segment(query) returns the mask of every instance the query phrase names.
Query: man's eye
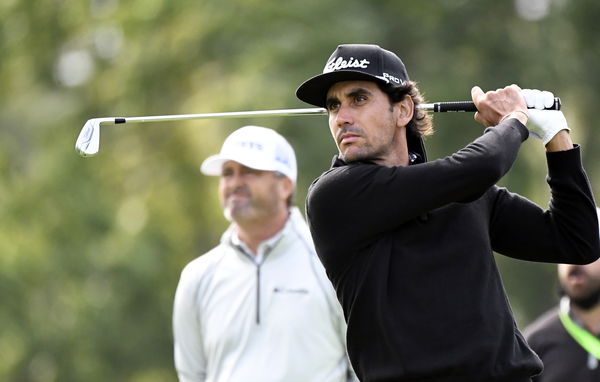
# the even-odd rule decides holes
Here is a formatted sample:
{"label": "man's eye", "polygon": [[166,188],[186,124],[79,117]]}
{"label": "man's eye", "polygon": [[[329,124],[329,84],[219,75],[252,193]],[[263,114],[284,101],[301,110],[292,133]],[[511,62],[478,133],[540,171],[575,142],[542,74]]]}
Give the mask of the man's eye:
{"label": "man's eye", "polygon": [[358,102],[363,102],[367,100],[367,96],[363,95],[358,95],[355,97],[355,101]]}
{"label": "man's eye", "polygon": [[339,102],[331,102],[327,104],[326,107],[328,111],[333,111],[338,109],[339,107]]}
{"label": "man's eye", "polygon": [[255,169],[249,168],[245,168],[241,171],[242,175],[249,176],[247,175],[254,176],[259,175],[260,171]]}

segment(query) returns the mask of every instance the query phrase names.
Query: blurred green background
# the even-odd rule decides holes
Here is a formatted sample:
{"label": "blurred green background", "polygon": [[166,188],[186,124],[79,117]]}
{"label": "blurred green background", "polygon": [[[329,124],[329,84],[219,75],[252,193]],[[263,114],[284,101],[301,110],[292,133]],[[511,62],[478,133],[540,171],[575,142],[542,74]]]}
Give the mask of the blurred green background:
{"label": "blurred green background", "polygon": [[[1,0],[0,11],[0,381],[120,381],[143,382],[174,381],[171,324],[172,300],[181,268],[216,244],[226,225],[216,195],[217,178],[201,176],[197,168],[205,157],[218,151],[225,136],[246,123],[276,128],[292,142],[299,159],[299,178],[296,202],[302,209],[309,182],[327,168],[335,151],[324,116],[315,116],[193,121],[103,128],[99,155],[85,160],[74,152],[74,142],[86,120],[93,117],[152,115],[308,107],[295,98],[294,91],[303,80],[320,72],[326,59],[338,43],[375,43],[398,53],[429,101],[468,100],[473,84],[489,90],[517,82],[521,87],[550,89],[560,97],[575,140],[583,146],[584,161],[596,194],[600,196],[600,130],[595,125],[600,93],[599,55],[600,2],[589,0],[477,0],[378,1],[156,0]],[[555,265],[520,262],[496,256],[520,328],[556,302]],[[544,152],[541,142],[530,139],[524,144],[514,168],[501,183],[546,207],[548,198]],[[430,159],[451,154],[481,134],[482,130],[472,119],[472,113],[435,114],[436,135],[426,140]]]}

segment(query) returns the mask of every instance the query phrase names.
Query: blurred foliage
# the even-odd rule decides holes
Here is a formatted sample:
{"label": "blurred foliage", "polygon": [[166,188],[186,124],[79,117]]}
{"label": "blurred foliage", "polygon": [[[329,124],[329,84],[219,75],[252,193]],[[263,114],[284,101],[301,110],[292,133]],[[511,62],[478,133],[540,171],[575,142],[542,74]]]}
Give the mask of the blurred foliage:
{"label": "blurred foliage", "polygon": [[[584,160],[596,194],[600,194],[600,132],[595,126],[595,108],[600,100],[600,75],[597,70],[600,4],[591,0],[493,0],[367,1],[167,0],[48,0],[44,1],[4,0],[0,3],[0,302],[0,381],[120,381],[143,382],[174,381],[171,326],[172,299],[182,266],[215,245],[226,226],[216,195],[216,179],[199,175],[198,166],[205,157],[218,151],[225,136],[246,123],[276,128],[290,140],[300,160],[296,203],[303,208],[308,184],[328,166],[335,149],[323,117],[188,121],[103,129],[99,156],[82,160],[74,151],[75,138],[86,120],[93,117],[150,115],[306,107],[294,97],[295,88],[305,79],[318,73],[337,43],[376,43],[399,54],[429,101],[470,99],[470,88],[477,84],[488,90],[514,83],[527,87],[551,89],[561,97],[575,140],[583,146]],[[555,265],[525,263],[496,256],[520,327],[556,302]],[[548,197],[543,149],[538,141],[528,140],[511,172],[501,182],[545,207]],[[481,129],[468,114],[435,115],[437,134],[427,140],[430,159],[448,155],[481,134]]]}

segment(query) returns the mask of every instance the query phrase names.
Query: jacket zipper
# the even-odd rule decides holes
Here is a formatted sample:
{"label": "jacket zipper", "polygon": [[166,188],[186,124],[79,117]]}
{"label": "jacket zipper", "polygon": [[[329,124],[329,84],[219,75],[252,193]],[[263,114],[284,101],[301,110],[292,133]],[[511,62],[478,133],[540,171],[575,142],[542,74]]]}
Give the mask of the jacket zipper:
{"label": "jacket zipper", "polygon": [[256,324],[259,325],[260,323],[260,288],[261,290],[260,283],[260,269],[262,265],[266,259],[267,255],[271,252],[272,248],[269,248],[266,250],[260,263],[255,262],[254,256],[246,252],[242,247],[236,246],[238,249],[256,265],[256,314],[255,318],[256,320]]}
{"label": "jacket zipper", "polygon": [[272,246],[271,248],[267,248],[267,249],[264,254],[260,263],[256,263],[257,270],[256,273],[257,280],[256,297],[256,324],[260,326],[260,296],[261,284],[260,286],[261,278],[261,267],[264,262],[265,262],[267,257],[270,253],[272,249]]}
{"label": "jacket zipper", "polygon": [[256,324],[259,325],[260,323],[260,270],[261,264],[257,264],[256,271],[257,280],[256,297]]}

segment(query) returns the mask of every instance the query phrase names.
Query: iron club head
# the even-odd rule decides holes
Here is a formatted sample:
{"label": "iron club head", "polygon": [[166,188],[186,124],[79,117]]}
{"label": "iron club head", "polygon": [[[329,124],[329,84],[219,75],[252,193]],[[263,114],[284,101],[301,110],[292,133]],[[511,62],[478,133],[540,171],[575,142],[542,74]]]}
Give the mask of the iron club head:
{"label": "iron club head", "polygon": [[111,121],[111,118],[94,118],[87,121],[83,127],[77,139],[75,146],[76,151],[83,157],[93,156],[98,153],[100,141],[100,124],[103,122]]}

